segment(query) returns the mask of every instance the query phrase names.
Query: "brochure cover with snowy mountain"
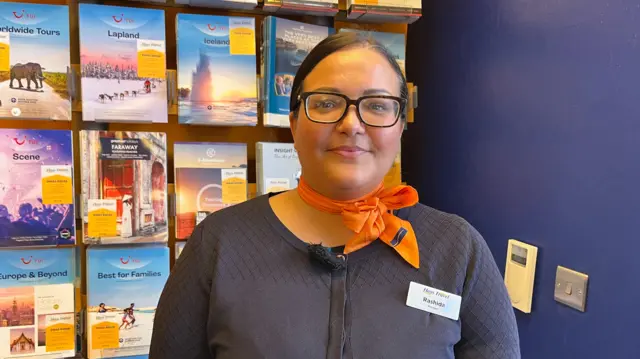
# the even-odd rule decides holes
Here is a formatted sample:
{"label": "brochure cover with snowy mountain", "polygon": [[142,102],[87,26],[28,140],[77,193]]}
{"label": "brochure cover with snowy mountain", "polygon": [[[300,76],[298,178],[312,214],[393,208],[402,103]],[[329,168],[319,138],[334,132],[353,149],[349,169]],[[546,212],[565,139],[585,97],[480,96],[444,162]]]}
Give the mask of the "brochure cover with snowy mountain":
{"label": "brochure cover with snowy mountain", "polygon": [[74,201],[72,132],[65,130],[38,130],[0,129],[0,204],[0,247],[27,246],[36,246],[73,245],[75,241],[75,216]]}
{"label": "brochure cover with snowy mountain", "polygon": [[370,31],[348,28],[341,28],[339,32],[357,32],[373,38],[385,47],[393,56],[404,73],[405,71],[406,43],[405,34],[399,33],[393,33],[374,31]]}
{"label": "brochure cover with snowy mountain", "polygon": [[176,239],[188,239],[196,225],[209,214],[218,210],[247,200],[247,145],[243,143],[191,143],[183,142],[174,144],[175,189],[176,193]]}
{"label": "brochure cover with snowy mountain", "polygon": [[257,125],[257,100],[255,19],[250,17],[219,16],[188,14],[177,14],[177,62],[179,123],[190,124],[234,126],[238,125],[253,126]]}
{"label": "brochure cover with snowy mountain", "polygon": [[294,77],[300,65],[312,48],[325,38],[335,32],[334,28],[315,25],[269,16],[263,22],[263,45],[264,68],[263,72],[264,126],[289,127],[290,97]]}
{"label": "brochure cover with snowy mountain", "polygon": [[83,236],[84,244],[111,244],[157,242],[166,242],[168,238],[167,189],[166,133],[155,132],[104,131],[80,131],[81,160]]}
{"label": "brochure cover with snowy mountain", "polygon": [[165,20],[163,10],[109,6],[80,3],[79,8],[79,19],[82,102],[83,121],[117,122],[159,122],[164,123],[168,122],[167,106]]}
{"label": "brochure cover with snowy mountain", "polygon": [[58,248],[43,250],[22,250],[0,251],[0,358],[24,357],[35,358],[66,358],[75,356],[75,338],[74,288],[73,283],[75,276],[75,248]]}
{"label": "brochure cover with snowy mountain", "polygon": [[257,181],[258,195],[266,194],[270,192],[278,192],[296,188],[298,184],[301,174],[301,166],[299,161],[297,152],[294,147],[293,143],[257,142],[256,147]]}
{"label": "brochure cover with snowy mountain", "polygon": [[109,358],[148,354],[157,304],[169,274],[169,247],[134,247],[109,249],[103,247],[87,249],[87,352],[89,358]]}
{"label": "brochure cover with snowy mountain", "polygon": [[31,119],[71,120],[71,104],[67,84],[67,76],[70,66],[69,6],[4,2],[0,2],[0,118]]}

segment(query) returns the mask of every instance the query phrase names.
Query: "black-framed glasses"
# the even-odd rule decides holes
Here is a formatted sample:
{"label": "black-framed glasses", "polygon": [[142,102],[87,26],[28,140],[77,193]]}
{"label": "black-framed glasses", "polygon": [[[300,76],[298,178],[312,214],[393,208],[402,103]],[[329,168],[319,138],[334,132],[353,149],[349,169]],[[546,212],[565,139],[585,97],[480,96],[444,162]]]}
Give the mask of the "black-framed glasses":
{"label": "black-framed glasses", "polygon": [[393,127],[398,121],[406,103],[406,99],[394,96],[382,95],[366,95],[354,100],[343,94],[328,92],[316,91],[318,92],[304,92],[299,96],[298,107],[302,102],[307,118],[313,122],[327,124],[336,123],[342,120],[351,105],[355,105],[356,109],[356,113],[359,120],[369,126],[376,127]]}

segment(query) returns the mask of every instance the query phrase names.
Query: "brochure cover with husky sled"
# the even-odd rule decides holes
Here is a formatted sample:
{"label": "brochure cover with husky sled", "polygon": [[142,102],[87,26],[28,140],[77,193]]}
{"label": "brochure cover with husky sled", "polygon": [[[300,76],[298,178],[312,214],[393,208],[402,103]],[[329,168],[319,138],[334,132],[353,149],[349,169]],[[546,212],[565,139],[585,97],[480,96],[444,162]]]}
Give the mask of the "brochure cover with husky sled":
{"label": "brochure cover with husky sled", "polygon": [[164,11],[160,10],[87,4],[81,3],[79,9],[80,57],[82,78],[81,85],[82,91],[83,121],[118,122],[157,122],[164,123],[168,122],[167,103],[165,37],[165,26]]}

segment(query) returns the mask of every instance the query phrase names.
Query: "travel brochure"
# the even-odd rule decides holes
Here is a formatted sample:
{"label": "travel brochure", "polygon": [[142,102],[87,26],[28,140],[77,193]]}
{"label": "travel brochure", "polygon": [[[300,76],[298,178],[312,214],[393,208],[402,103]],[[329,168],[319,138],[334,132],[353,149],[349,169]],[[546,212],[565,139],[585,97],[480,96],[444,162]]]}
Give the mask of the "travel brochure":
{"label": "travel brochure", "polygon": [[255,18],[186,14],[178,14],[177,18],[178,112],[179,123],[190,124],[231,126],[243,125],[255,126],[257,122],[257,86],[255,73],[256,65]]}
{"label": "travel brochure", "polygon": [[0,129],[0,207],[0,247],[73,245],[75,241],[75,218],[74,199],[72,131],[63,130],[34,130]]}
{"label": "travel brochure", "polygon": [[110,244],[164,242],[168,241],[167,177],[166,134],[158,132],[142,132],[80,131],[81,165],[83,213],[83,238],[85,244]]}
{"label": "travel brochure", "polygon": [[53,5],[0,2],[0,118],[27,119],[42,119],[71,121],[71,105],[67,82],[67,77],[70,70],[69,9],[64,5]]}
{"label": "travel brochure", "polygon": [[75,353],[75,324],[74,287],[73,282],[75,278],[75,249],[71,248],[61,249],[0,251],[0,325],[0,358],[17,357],[36,357],[41,355],[47,358],[60,358],[73,357]]}
{"label": "travel brochure", "polygon": [[89,359],[121,357],[148,354],[153,328],[153,322],[159,298],[169,274],[169,247],[136,247],[111,249],[103,248],[88,248],[87,253],[87,350]]}
{"label": "travel brochure", "polygon": [[79,18],[82,106],[83,121],[136,122],[160,122],[165,124],[168,120],[167,103],[165,26],[164,11],[160,10],[99,5],[80,3],[79,8]]}
{"label": "travel brochure", "polygon": [[277,192],[289,190],[297,187],[301,174],[301,168],[297,152],[294,147],[293,143],[257,142],[256,147],[257,175],[257,194],[261,195],[272,192]]}
{"label": "travel brochure", "polygon": [[314,47],[321,41],[335,31],[333,28],[321,26],[268,16],[263,20],[263,42],[262,46],[263,52],[262,72],[264,107],[264,126],[289,127],[290,97],[294,77],[299,67],[310,51]]}
{"label": "travel brochure", "polygon": [[243,143],[175,143],[174,148],[175,186],[176,196],[176,239],[187,239],[195,227],[209,214],[218,210],[247,200],[247,146]]}

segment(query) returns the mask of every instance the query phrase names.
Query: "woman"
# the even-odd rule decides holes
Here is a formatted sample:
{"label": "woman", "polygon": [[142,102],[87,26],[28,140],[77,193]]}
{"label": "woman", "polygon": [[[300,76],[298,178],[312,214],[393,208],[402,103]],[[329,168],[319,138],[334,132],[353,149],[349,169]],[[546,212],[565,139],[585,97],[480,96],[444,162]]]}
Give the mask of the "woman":
{"label": "woman", "polygon": [[132,236],[133,234],[132,211],[133,207],[132,202],[132,196],[128,194],[125,194],[122,199],[122,219],[120,236],[123,238],[127,238]]}
{"label": "woman", "polygon": [[303,172],[298,189],[260,197],[212,214],[197,227],[176,264],[161,297],[156,315],[150,359],[179,358],[253,359],[258,358],[299,359],[341,358],[438,359],[460,358],[515,359],[520,358],[516,322],[502,279],[489,250],[480,235],[464,219],[418,204],[415,189],[406,186],[383,190],[380,185],[400,148],[408,88],[399,67],[387,51],[368,38],[354,33],[338,33],[327,38],[311,51],[298,70],[292,87],[290,125]]}

